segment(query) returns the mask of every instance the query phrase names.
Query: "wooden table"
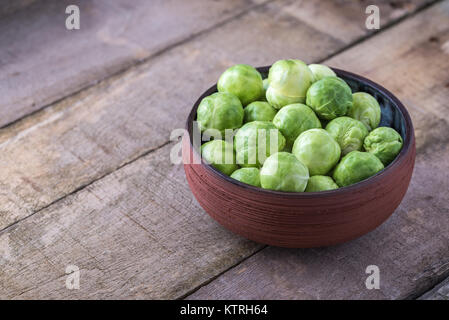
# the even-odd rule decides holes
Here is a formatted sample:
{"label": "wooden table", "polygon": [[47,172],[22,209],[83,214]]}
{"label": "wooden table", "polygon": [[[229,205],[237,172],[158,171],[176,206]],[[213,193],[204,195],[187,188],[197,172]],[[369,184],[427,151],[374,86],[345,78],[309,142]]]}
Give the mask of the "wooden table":
{"label": "wooden table", "polygon": [[[130,299],[402,299],[406,298],[449,299],[449,252],[449,1],[371,1],[380,8],[381,30],[366,30],[365,1],[222,0],[147,0],[126,1],[9,0],[0,14],[0,298],[5,299],[95,299],[125,298]],[[181,128],[194,101],[231,64],[267,65],[281,58],[299,58],[309,63],[320,62],[360,74],[385,86],[402,100],[410,112],[414,122],[418,153],[411,185],[401,205],[388,221],[374,231],[352,242],[328,248],[294,250],[263,246],[232,234],[215,223],[198,205],[187,186],[182,165],[170,163],[170,153],[179,141],[169,139],[172,129]],[[81,30],[65,29],[65,6],[78,3],[81,13]],[[66,287],[67,265],[77,265],[80,271],[80,289],[71,291]],[[368,265],[377,265],[380,271],[380,289],[368,290],[365,285]]]}

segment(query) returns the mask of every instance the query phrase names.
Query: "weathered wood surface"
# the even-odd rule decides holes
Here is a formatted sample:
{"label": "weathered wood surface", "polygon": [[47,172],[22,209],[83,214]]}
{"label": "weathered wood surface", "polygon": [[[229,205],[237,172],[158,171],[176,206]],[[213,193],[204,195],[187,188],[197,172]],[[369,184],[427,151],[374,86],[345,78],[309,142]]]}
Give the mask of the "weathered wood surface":
{"label": "weathered wood surface", "polygon": [[[225,230],[204,214],[192,196],[184,178],[182,166],[174,165],[168,160],[172,145],[169,144],[96,182],[79,192],[70,196],[15,226],[8,231],[0,234],[0,299],[23,298],[55,299],[62,298],[72,299],[81,298],[178,298],[239,261],[258,248],[257,244],[236,236]],[[77,265],[80,270],[80,290],[68,290],[65,285],[66,277],[65,272],[67,265]]]}
{"label": "weathered wood surface", "polygon": [[[279,35],[297,40],[285,47],[293,57],[298,49],[305,49],[308,45],[299,40],[321,35],[321,46],[307,51],[310,59],[318,59],[341,48],[341,43],[308,27],[295,32],[291,31],[291,23],[302,24],[285,12],[279,14],[281,5],[271,5],[233,21],[223,27],[227,32],[218,29],[128,71],[60,102],[4,130],[0,137],[1,160],[5,165],[0,173],[3,181],[1,227],[5,228],[12,223],[28,216],[52,202],[123,166],[111,176],[120,176],[120,186],[132,185],[131,189],[112,188],[101,192],[111,183],[110,175],[1,232],[3,257],[0,273],[0,297],[11,298],[42,297],[180,297],[261,247],[230,234],[218,227],[192,200],[192,194],[186,189],[184,175],[180,166],[168,170],[162,162],[168,160],[168,146],[164,147],[173,128],[182,126],[192,103],[205,88],[197,84],[214,82],[222,70],[236,61],[247,59],[250,54],[236,50],[242,44],[236,43],[232,37],[223,38],[225,32],[236,33],[249,42],[256,27],[268,34],[274,26]],[[92,270],[85,279],[86,287],[77,293],[65,289],[63,272],[68,263],[78,264],[82,270]],[[159,227],[155,232],[173,244],[148,244],[147,234],[135,232],[138,226],[126,227],[121,220],[122,212],[131,216],[147,229]],[[278,48],[283,41],[281,36],[275,46],[264,49],[261,54],[250,53],[259,59],[255,64],[268,64],[281,53]],[[143,159],[125,166],[128,162],[152,149],[161,149],[154,152],[154,156],[164,154],[164,158],[148,169]],[[178,209],[176,218],[166,214],[174,201],[178,203],[187,198],[185,210]],[[197,265],[192,265],[191,246],[199,246],[209,253],[202,252]],[[117,232],[137,246],[122,250],[120,241],[116,244]],[[182,185],[160,190],[163,179],[175,179]],[[158,270],[176,270],[185,263],[192,268],[174,272],[165,279]],[[163,245],[178,253],[172,257],[160,258]],[[92,193],[107,194],[108,200],[91,199]],[[79,216],[91,212],[93,220],[88,219],[80,225]],[[172,220],[178,220],[185,216],[187,225],[172,225]],[[157,193],[158,201],[154,201],[152,193],[147,194],[148,187]],[[177,240],[178,236],[185,243],[176,248]],[[133,175],[121,175],[132,167]],[[209,244],[203,238],[206,234],[212,238]],[[145,264],[153,256],[159,259],[157,264],[152,260]],[[136,277],[129,270],[136,270],[141,275]],[[136,202],[136,189],[142,199]],[[205,243],[200,244],[193,238],[201,239]],[[214,252],[214,245],[223,250]],[[116,273],[122,278],[110,276]],[[255,28],[244,28],[254,24]]]}
{"label": "weathered wood surface", "polygon": [[[168,163],[168,155],[171,145],[166,145],[171,129],[182,126],[192,102],[205,88],[198,84],[212,83],[224,68],[235,62],[245,62],[257,65],[268,64],[281,56],[306,57],[310,61],[319,60],[344,47],[345,43],[317,31],[307,23],[302,22],[289,11],[280,11],[281,5],[276,2],[258,8],[190,41],[89,89],[72,96],[0,132],[0,161],[6,165],[0,170],[2,185],[0,197],[1,226],[8,229],[0,231],[0,298],[7,298],[179,298],[257,250],[260,246],[230,234],[215,224],[197,205],[186,186],[182,168]],[[65,289],[65,266],[76,263],[81,269],[81,287],[78,292]],[[273,45],[259,49],[274,27],[279,37],[271,39]],[[235,41],[228,32],[238,33],[244,40]],[[310,46],[304,38],[320,44]],[[246,45],[253,41],[258,50]],[[315,23],[321,23],[318,15]],[[131,161],[147,153],[137,161]]]}
{"label": "weathered wood surface", "polygon": [[2,98],[0,102],[0,127],[61,98],[88,86],[112,74],[116,73],[173,45],[191,37],[195,34],[234,17],[256,5],[258,1],[244,0],[219,1],[199,0],[139,0],[131,1],[121,0],[115,1],[101,0],[91,1],[81,0],[76,2],[80,9],[80,18],[81,24],[79,30],[67,30],[65,26],[66,15],[65,8],[75,2],[68,0],[48,0],[36,2],[16,14],[4,17],[0,21],[0,94]]}
{"label": "weathered wood surface", "polygon": [[436,286],[431,290],[420,297],[419,296],[419,300],[449,300],[449,278],[448,278]]}
{"label": "weathered wood surface", "polygon": [[[309,2],[302,7],[294,6],[291,1],[280,1],[266,4],[180,46],[173,48],[126,72],[110,78],[93,87],[71,96],[5,129],[0,131],[0,161],[3,165],[0,175],[0,230],[99,178],[145,153],[166,143],[173,128],[182,127],[192,104],[207,86],[215,81],[223,70],[230,65],[241,62],[256,65],[266,65],[281,57],[301,57],[307,61],[320,60],[342,48],[358,35],[351,33],[352,23],[359,25],[357,10],[353,10],[355,17],[344,26],[348,28],[348,39],[345,43],[333,36],[335,29],[329,29],[327,34],[314,29],[311,21],[303,22],[296,17],[301,10],[310,10],[316,24],[321,25],[320,15]],[[338,17],[347,11],[331,10]],[[268,36],[271,46],[265,46]],[[344,8],[348,10],[352,5],[346,4]],[[53,73],[48,79],[56,79]]]}
{"label": "weathered wood surface", "polygon": [[[447,112],[449,97],[449,1],[445,1],[328,61],[329,65],[350,70],[368,77],[390,89],[402,100],[410,112],[414,122],[417,144],[417,156],[415,169],[411,184],[402,204],[387,222],[371,233],[352,242],[334,247],[308,250],[292,250],[267,247],[191,295],[189,299],[357,299],[390,299],[415,298],[442,280],[449,274],[449,194],[449,165],[447,161],[449,154],[449,117]],[[365,272],[368,265],[377,265],[380,270],[380,290],[367,290],[364,282],[368,276]]]}
{"label": "weathered wood surface", "polygon": [[[301,35],[305,32],[297,28],[309,28],[308,33],[314,35],[302,39],[310,49],[300,52],[303,59],[314,57],[314,48],[325,53],[336,47],[334,42],[348,44],[369,32],[364,26],[366,3],[356,1],[318,1],[228,0],[224,1],[194,0],[110,1],[104,0],[88,1],[84,0],[76,1],[81,10],[81,29],[69,31],[65,27],[65,7],[74,2],[69,0],[26,1],[22,0],[13,5],[32,3],[27,8],[0,20],[0,97],[0,127],[5,125],[77,91],[90,86],[96,82],[162,52],[166,49],[208,29],[213,29],[251,9],[269,2],[274,2],[262,8],[268,12],[264,20],[252,22],[253,29],[246,30],[242,29],[232,34],[225,33],[226,38],[232,38],[241,53],[258,56],[266,47],[265,43],[280,31],[284,43],[298,39],[297,32]],[[387,24],[419,8],[431,0],[414,0],[410,1],[375,1],[382,11],[382,26]],[[274,57],[285,56],[288,52],[283,52],[284,45],[279,45]],[[235,35],[251,32],[256,36],[248,43],[248,38]],[[221,45],[215,41],[214,53]],[[274,26],[271,30],[266,29],[268,25]],[[295,57],[299,54],[295,52],[291,55]],[[290,28],[290,32],[285,32],[286,28]]]}

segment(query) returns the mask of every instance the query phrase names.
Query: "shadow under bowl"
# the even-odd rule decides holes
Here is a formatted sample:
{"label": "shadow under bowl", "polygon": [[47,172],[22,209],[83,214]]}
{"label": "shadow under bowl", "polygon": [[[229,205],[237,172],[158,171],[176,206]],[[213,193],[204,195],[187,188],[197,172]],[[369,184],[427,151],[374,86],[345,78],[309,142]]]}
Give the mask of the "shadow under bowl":
{"label": "shadow under bowl", "polygon": [[[194,105],[187,120],[186,127],[188,133],[183,136],[182,148],[184,167],[188,183],[194,196],[208,214],[226,228],[248,239],[261,243],[280,247],[303,248],[327,246],[345,242],[354,239],[371,231],[384,222],[397,208],[405,195],[412,175],[415,158],[415,141],[413,127],[410,116],[401,102],[391,93],[380,85],[353,73],[333,68],[337,75],[348,83],[353,92],[363,91],[373,95],[380,104],[382,113],[380,126],[389,126],[399,132],[403,139],[403,146],[397,158],[383,170],[368,179],[352,185],[329,191],[305,193],[282,192],[263,189],[247,185],[229,177],[202,161],[197,146],[193,146],[193,126],[198,106],[203,98],[217,91],[216,84],[201,95]],[[265,78],[270,67],[257,68]]]}

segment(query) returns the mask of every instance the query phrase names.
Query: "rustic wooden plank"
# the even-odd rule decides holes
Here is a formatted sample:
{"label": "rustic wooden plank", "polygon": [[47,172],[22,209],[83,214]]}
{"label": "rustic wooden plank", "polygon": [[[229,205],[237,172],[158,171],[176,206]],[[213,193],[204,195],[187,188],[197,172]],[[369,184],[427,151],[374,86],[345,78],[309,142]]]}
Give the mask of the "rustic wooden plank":
{"label": "rustic wooden plank", "polygon": [[[5,125],[111,75],[116,73],[198,33],[219,24],[269,0],[246,0],[218,1],[198,0],[184,1],[180,0],[132,1],[118,0],[78,1],[82,17],[81,30],[69,31],[65,29],[65,7],[73,2],[69,0],[50,0],[33,3],[25,9],[0,21],[0,47],[9,49],[0,51],[0,127]],[[303,41],[315,40],[307,43],[307,49],[300,52],[303,59],[315,56],[307,52],[316,48],[325,54],[332,45],[326,37],[320,39],[320,34],[331,35],[334,42],[347,44],[369,33],[365,26],[365,3],[344,0],[336,1],[304,1],[282,0],[264,7],[271,15],[253,25],[263,29],[247,29],[245,25],[237,34],[252,32],[255,38],[248,47],[248,38],[225,34],[238,42],[242,53],[259,55],[269,40],[278,35],[284,41],[273,53],[275,57],[290,55],[296,57],[299,53],[282,50],[291,47],[290,41],[298,38],[295,33],[303,34],[302,27],[317,31],[315,38],[305,37]],[[418,9],[433,0],[393,1],[378,1],[372,3],[378,5],[382,13],[381,22],[383,26]],[[32,0],[22,0],[14,6],[21,2],[29,4]],[[273,30],[267,30],[266,25],[274,26]],[[264,30],[260,34],[254,30]]]}
{"label": "rustic wooden plank", "polygon": [[419,296],[419,300],[449,300],[449,278],[448,278],[436,286],[431,290],[420,297]]}
{"label": "rustic wooden plank", "polygon": [[104,0],[90,1],[82,0],[76,2],[80,9],[81,23],[80,30],[66,30],[65,25],[66,16],[65,8],[74,2],[69,0],[50,0],[36,2],[16,14],[4,17],[0,21],[0,49],[0,127],[57,100],[153,55],[168,47],[210,27],[235,16],[256,5],[258,1],[244,0],[219,1],[197,0],[186,1],[178,0],[139,0],[130,2],[125,0],[111,1]]}
{"label": "rustic wooden plank", "polygon": [[[449,274],[449,195],[444,191],[449,189],[448,139],[449,119],[447,112],[447,102],[449,98],[449,60],[447,47],[449,43],[449,1],[440,3],[385,32],[327,61],[329,65],[350,70],[377,81],[393,91],[405,103],[414,121],[417,144],[416,166],[409,190],[399,208],[387,222],[369,234],[349,243],[333,247],[307,250],[292,250],[269,247],[259,252],[191,295],[187,299],[388,299],[415,298],[436,284]],[[364,283],[368,276],[365,272],[368,265],[377,265],[380,270],[380,290],[368,290]]]}
{"label": "rustic wooden plank", "polygon": [[[182,166],[172,164],[169,160],[170,144],[140,159],[61,201],[0,234],[0,299],[18,299],[37,298],[41,299],[114,298],[179,298],[220,272],[237,263],[244,257],[258,249],[259,245],[236,236],[222,228],[205,214],[193,198],[185,180]],[[68,290],[65,285],[66,279],[65,270],[68,265],[77,265],[80,270],[80,290]]]}
{"label": "rustic wooden plank", "polygon": [[[348,39],[344,42],[333,37],[334,29],[329,29],[327,34],[313,28],[312,21],[322,24],[319,12],[309,3],[296,7],[292,1],[283,0],[267,4],[238,17],[230,22],[183,45],[172,49],[122,74],[116,75],[94,87],[74,95],[0,132],[0,163],[4,164],[0,176],[0,230],[81,187],[103,176],[142,154],[167,142],[172,128],[183,126],[189,108],[209,83],[213,83],[224,69],[232,64],[241,62],[256,65],[266,65],[281,57],[300,57],[308,61],[319,60],[340,49],[359,35],[350,32],[352,20],[343,27],[348,28]],[[297,19],[298,11],[309,10],[316,19],[306,22]],[[345,10],[331,10],[337,16],[345,14]],[[347,3],[345,9],[354,5]],[[53,75],[49,78],[56,80],[57,76]],[[265,46],[268,39],[271,45]],[[353,23],[360,23],[356,18]],[[358,4],[360,10],[364,6]]]}

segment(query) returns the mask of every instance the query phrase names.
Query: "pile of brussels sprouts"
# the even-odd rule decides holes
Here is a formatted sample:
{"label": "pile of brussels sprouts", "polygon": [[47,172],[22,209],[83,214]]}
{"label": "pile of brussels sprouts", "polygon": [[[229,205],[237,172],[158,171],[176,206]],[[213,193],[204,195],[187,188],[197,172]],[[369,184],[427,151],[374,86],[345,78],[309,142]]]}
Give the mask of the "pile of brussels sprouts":
{"label": "pile of brussels sprouts", "polygon": [[[360,92],[352,93],[351,88],[327,66],[316,64],[307,65],[299,60],[280,60],[273,64],[269,70],[268,78],[263,80],[261,74],[252,66],[240,64],[227,69],[220,77],[217,84],[218,92],[204,98],[198,107],[197,120],[201,133],[212,138],[201,146],[201,153],[204,160],[226,175],[247,184],[273,190],[292,192],[314,192],[335,189],[353,184],[368,178],[381,170],[395,158],[402,148],[402,137],[391,127],[380,127],[381,109],[375,98],[368,93]],[[229,132],[234,133],[229,140],[226,136]]]}

